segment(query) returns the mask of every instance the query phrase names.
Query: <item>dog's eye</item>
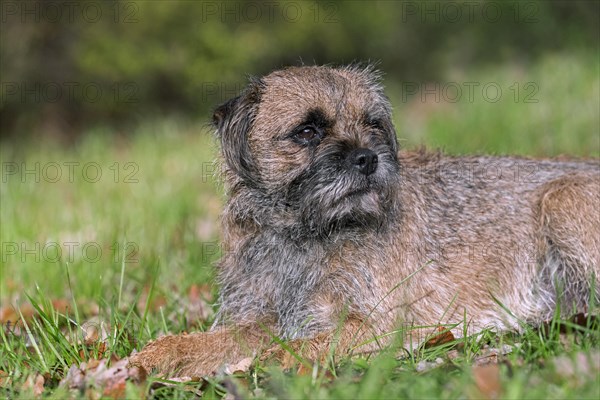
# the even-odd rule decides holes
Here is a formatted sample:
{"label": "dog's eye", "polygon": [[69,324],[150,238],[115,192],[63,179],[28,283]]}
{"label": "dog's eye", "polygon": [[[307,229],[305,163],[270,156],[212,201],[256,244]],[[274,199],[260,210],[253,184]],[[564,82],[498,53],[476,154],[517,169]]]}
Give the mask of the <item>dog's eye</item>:
{"label": "dog's eye", "polygon": [[299,132],[296,135],[297,138],[303,140],[307,141],[311,141],[313,139],[317,136],[317,132],[312,128],[308,127],[303,129]]}
{"label": "dog's eye", "polygon": [[321,137],[320,132],[316,128],[308,126],[302,128],[293,135],[293,139],[298,143],[304,145],[312,144],[316,144],[320,141]]}
{"label": "dog's eye", "polygon": [[371,128],[380,131],[384,131],[384,125],[382,121],[378,119],[370,119],[367,121],[367,125]]}

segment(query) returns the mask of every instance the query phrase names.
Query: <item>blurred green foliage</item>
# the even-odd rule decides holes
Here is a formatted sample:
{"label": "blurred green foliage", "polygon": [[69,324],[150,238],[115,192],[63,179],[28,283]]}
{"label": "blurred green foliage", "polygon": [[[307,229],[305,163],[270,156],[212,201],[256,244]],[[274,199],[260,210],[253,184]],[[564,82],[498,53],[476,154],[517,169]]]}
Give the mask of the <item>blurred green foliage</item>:
{"label": "blurred green foliage", "polygon": [[2,94],[0,105],[1,137],[52,135],[75,136],[91,126],[102,124],[126,130],[133,124],[151,117],[174,114],[189,118],[205,118],[215,105],[238,92],[243,86],[246,74],[259,75],[288,64],[345,63],[356,61],[377,61],[386,74],[386,86],[397,89],[402,81],[426,82],[447,79],[448,73],[508,62],[526,67],[544,54],[567,49],[597,54],[599,43],[599,3],[594,1],[492,1],[470,2],[419,1],[254,1],[124,1],[110,2],[88,1],[3,1],[0,55]]}

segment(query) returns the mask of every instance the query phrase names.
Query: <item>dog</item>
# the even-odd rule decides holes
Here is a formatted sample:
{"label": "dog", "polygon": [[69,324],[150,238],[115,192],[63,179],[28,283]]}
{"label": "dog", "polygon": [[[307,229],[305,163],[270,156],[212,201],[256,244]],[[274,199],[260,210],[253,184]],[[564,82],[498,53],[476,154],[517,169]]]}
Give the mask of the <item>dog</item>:
{"label": "dog", "polygon": [[[572,161],[483,156],[453,157],[423,150],[411,152],[399,151],[388,98],[384,94],[379,73],[372,66],[312,66],[290,67],[250,81],[243,93],[217,108],[213,120],[220,146],[223,175],[228,198],[222,218],[224,255],[219,263],[220,309],[210,332],[167,336],[149,343],[130,363],[163,373],[193,376],[208,374],[248,356],[260,355],[290,361],[288,349],[317,361],[326,354],[371,353],[391,343],[389,333],[401,327],[410,334],[402,341],[419,343],[438,326],[448,326],[456,336],[490,327],[517,330],[524,324],[536,325],[552,318],[558,308],[563,315],[589,311],[589,305],[600,300],[600,161],[594,160]],[[287,340],[287,350],[278,343]]]}

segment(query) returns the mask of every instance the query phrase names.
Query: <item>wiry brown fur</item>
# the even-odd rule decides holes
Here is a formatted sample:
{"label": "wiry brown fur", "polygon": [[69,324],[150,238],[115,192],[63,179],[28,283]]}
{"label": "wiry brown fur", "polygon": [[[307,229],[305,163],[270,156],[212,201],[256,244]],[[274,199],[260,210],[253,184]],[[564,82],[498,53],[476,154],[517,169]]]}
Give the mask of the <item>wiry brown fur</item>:
{"label": "wiry brown fur", "polygon": [[[388,340],[371,340],[399,326],[435,326],[439,324],[467,324],[469,332],[492,326],[504,329],[518,328],[521,322],[538,324],[550,318],[559,304],[563,314],[586,311],[591,299],[600,299],[600,164],[597,160],[581,161],[534,160],[514,157],[451,157],[427,152],[399,153],[388,101],[372,68],[297,67],[278,71],[250,83],[245,92],[216,110],[214,120],[221,143],[228,200],[223,217],[224,255],[219,265],[220,310],[212,332],[159,338],[134,357],[131,363],[170,374],[195,375],[210,373],[223,365],[260,352],[285,359],[287,353],[272,344],[270,333],[290,341],[292,348],[316,360],[331,349],[337,354],[375,351]],[[456,325],[455,334],[463,332],[463,325]],[[372,162],[365,167],[363,154]]]}

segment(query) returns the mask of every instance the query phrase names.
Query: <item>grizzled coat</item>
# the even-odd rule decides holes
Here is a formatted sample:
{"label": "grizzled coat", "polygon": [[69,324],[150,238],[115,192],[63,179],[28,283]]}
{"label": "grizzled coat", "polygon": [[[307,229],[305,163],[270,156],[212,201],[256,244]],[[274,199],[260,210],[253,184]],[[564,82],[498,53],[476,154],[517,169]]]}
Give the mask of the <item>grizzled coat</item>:
{"label": "grizzled coat", "polygon": [[330,348],[335,335],[335,353],[374,351],[386,343],[383,334],[403,325],[404,342],[418,341],[441,324],[451,324],[457,334],[476,331],[485,327],[517,328],[523,323],[538,324],[550,318],[558,306],[564,315],[587,310],[591,300],[600,301],[600,164],[598,160],[578,161],[536,160],[513,157],[448,157],[437,153],[399,151],[389,103],[372,68],[297,67],[285,69],[251,81],[245,92],[216,109],[214,120],[222,151],[222,162],[228,198],[223,215],[224,254],[219,266],[220,310],[212,332],[179,336],[167,336],[149,344],[131,363],[182,375],[209,373],[223,364],[260,351],[285,361],[285,351],[268,343],[273,335],[292,340],[289,346],[315,360]]}

